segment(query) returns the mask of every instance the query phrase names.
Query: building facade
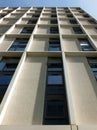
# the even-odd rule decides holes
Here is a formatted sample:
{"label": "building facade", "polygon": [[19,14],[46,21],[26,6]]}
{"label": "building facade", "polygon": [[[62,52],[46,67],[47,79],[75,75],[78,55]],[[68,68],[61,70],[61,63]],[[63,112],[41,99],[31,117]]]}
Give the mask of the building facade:
{"label": "building facade", "polygon": [[82,9],[78,7],[69,7],[71,8],[63,7],[8,7],[2,7],[0,10],[0,130],[16,129],[31,130],[38,129],[45,130],[49,129],[66,130],[97,130],[97,22],[95,19]]}

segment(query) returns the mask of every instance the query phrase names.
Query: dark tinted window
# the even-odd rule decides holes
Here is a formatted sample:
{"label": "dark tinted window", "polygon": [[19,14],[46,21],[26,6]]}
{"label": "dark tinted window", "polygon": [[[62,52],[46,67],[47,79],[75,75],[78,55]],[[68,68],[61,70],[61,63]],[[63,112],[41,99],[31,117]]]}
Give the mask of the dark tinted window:
{"label": "dark tinted window", "polygon": [[73,30],[75,34],[84,34],[84,33],[80,27],[73,27]]}
{"label": "dark tinted window", "polygon": [[88,57],[87,59],[93,73],[97,81],[97,57]]}
{"label": "dark tinted window", "polygon": [[77,24],[77,21],[75,20],[69,20],[71,24]]}
{"label": "dark tinted window", "polygon": [[89,23],[93,24],[97,24],[97,22],[94,20],[88,20]]}
{"label": "dark tinted window", "polygon": [[15,70],[18,64],[19,60],[19,58],[15,57],[3,57],[0,61],[0,102],[1,102],[3,98],[9,84],[11,80]]}
{"label": "dark tinted window", "polygon": [[50,23],[53,24],[57,24],[57,20],[50,20]]}
{"label": "dark tinted window", "polygon": [[49,72],[48,75],[48,80],[47,78],[48,81],[49,86],[51,84],[63,84],[62,74],[57,72]]}
{"label": "dark tinted window", "polygon": [[58,27],[51,27],[49,31],[50,31],[50,33],[58,34],[59,32]]}
{"label": "dark tinted window", "polygon": [[61,58],[54,57],[50,57],[48,58],[47,71],[47,78],[46,89],[45,100],[44,111],[44,115],[43,124],[48,125],[56,125],[69,124],[68,111],[67,106],[67,102],[66,98],[64,82],[63,73],[62,61]]}
{"label": "dark tinted window", "polygon": [[27,24],[36,24],[37,20],[29,20]]}
{"label": "dark tinted window", "polygon": [[20,32],[24,34],[27,33],[31,34],[34,28],[29,27],[31,28],[25,27],[24,27],[22,31]]}
{"label": "dark tinted window", "polygon": [[89,39],[85,39],[82,38],[78,39],[80,45],[83,51],[94,51],[94,48],[93,48],[88,40]]}
{"label": "dark tinted window", "polygon": [[9,51],[24,51],[25,48],[27,44],[28,40],[27,38],[19,39],[18,37],[13,43],[9,49]]}

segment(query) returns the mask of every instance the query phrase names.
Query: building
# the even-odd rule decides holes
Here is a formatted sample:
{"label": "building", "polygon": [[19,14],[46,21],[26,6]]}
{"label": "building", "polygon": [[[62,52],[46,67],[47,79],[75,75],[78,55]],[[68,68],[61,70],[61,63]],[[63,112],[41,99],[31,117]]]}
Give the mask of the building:
{"label": "building", "polygon": [[55,7],[15,7],[17,8],[9,7],[2,7],[0,10],[0,58],[0,103],[0,130],[18,129],[23,130],[32,130],[36,129],[45,130],[49,129],[64,130],[97,130],[97,21],[86,12],[80,8],[73,7],[69,8],[59,7],[55,8]]}

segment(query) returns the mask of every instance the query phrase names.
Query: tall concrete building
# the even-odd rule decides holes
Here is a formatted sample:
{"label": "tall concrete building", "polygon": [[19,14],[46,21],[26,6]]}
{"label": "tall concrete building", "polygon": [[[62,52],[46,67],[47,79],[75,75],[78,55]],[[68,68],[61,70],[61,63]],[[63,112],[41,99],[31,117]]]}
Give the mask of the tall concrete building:
{"label": "tall concrete building", "polygon": [[83,10],[80,8],[70,7],[72,8],[56,7],[42,7],[15,7],[17,8],[9,7],[2,7],[0,10],[0,104],[0,130],[50,130],[93,130],[97,130],[97,21]]}

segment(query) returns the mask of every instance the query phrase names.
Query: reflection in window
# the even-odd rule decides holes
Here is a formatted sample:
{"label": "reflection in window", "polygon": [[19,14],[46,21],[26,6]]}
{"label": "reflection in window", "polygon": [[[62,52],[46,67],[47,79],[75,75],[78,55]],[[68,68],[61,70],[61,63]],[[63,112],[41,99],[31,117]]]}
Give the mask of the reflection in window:
{"label": "reflection in window", "polygon": [[22,38],[24,39],[18,38],[16,38],[16,39],[13,43],[9,49],[9,51],[24,51],[25,48],[27,44],[28,40],[28,38]]}
{"label": "reflection in window", "polygon": [[57,39],[51,38],[49,40],[49,49],[47,50],[52,51],[60,51],[60,40],[56,38]]}
{"label": "reflection in window", "polygon": [[68,112],[67,103],[65,88],[63,72],[62,62],[61,58],[51,57],[48,58],[47,71],[47,79],[45,98],[44,113],[43,124],[48,125],[60,125],[69,124]]}
{"label": "reflection in window", "polygon": [[48,79],[47,80],[49,85],[52,84],[63,84],[62,74],[57,72],[49,72],[48,75]]}
{"label": "reflection in window", "polygon": [[31,34],[33,30],[33,28],[32,27],[28,28],[29,27],[24,27],[22,31],[21,30],[21,34],[27,34],[25,33]]}
{"label": "reflection in window", "polygon": [[75,34],[84,34],[84,33],[80,27],[73,27],[73,30]]}
{"label": "reflection in window", "polygon": [[78,40],[80,45],[82,49],[82,51],[95,51],[91,44],[90,43],[88,39],[80,38]]}
{"label": "reflection in window", "polygon": [[19,58],[15,57],[3,57],[0,61],[0,104],[4,96],[10,82],[14,73],[19,61]]}
{"label": "reflection in window", "polygon": [[93,73],[97,81],[97,58],[95,57],[88,57],[87,59]]}

